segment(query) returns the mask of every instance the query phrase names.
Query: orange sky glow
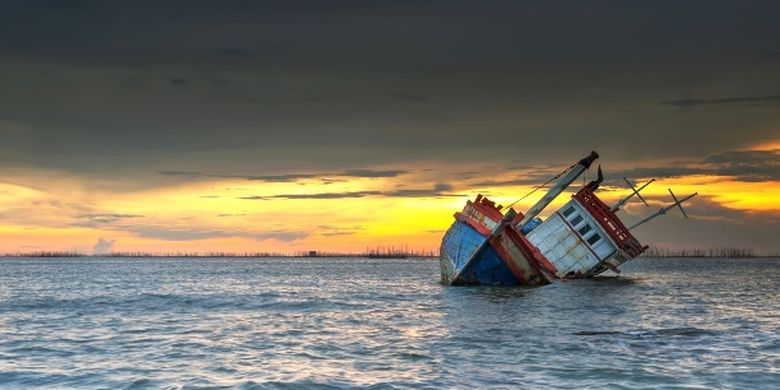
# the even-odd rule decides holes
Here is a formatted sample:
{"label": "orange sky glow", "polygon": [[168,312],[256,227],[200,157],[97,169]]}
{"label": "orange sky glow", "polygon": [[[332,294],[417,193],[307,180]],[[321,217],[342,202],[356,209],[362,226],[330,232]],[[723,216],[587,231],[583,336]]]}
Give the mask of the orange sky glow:
{"label": "orange sky glow", "polygon": [[[359,252],[380,246],[408,247],[413,250],[436,251],[443,233],[452,221],[452,214],[480,192],[500,203],[509,204],[532,189],[531,185],[472,186],[473,179],[458,179],[458,172],[480,170],[476,167],[432,166],[396,177],[312,179],[278,183],[256,182],[239,179],[211,179],[119,192],[89,190],[91,184],[77,177],[37,171],[7,172],[0,186],[0,211],[5,217],[0,227],[0,251],[10,253],[52,250],[91,253],[98,239],[112,241],[111,250],[125,252],[140,251],[158,253],[183,252],[272,252],[292,254],[313,250],[324,252]],[[668,200],[667,188],[672,187],[679,197],[697,191],[701,195],[690,203],[692,218],[697,218],[696,206],[705,200],[729,211],[780,216],[780,183],[775,181],[753,182],[741,181],[729,176],[690,175],[663,179],[647,188],[643,193],[653,204],[651,210],[640,206],[635,199],[626,209],[628,219],[646,216]],[[415,196],[395,196],[391,188],[426,189],[433,187],[434,177],[449,174],[451,186],[445,193]],[[604,185],[599,195],[608,205],[628,194],[626,187]],[[514,206],[519,211],[524,211],[542,195],[541,191]],[[564,193],[546,212],[554,210],[570,197]],[[522,171],[494,175],[493,179],[521,175]],[[681,219],[677,214],[664,218]],[[342,197],[327,194],[353,194]],[[582,183],[574,183],[573,191]],[[595,174],[589,171],[588,180]]]}

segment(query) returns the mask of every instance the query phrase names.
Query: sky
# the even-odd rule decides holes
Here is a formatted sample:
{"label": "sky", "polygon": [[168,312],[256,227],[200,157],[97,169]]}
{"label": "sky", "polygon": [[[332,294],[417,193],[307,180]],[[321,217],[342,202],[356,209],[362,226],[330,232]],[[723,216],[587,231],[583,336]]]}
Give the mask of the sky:
{"label": "sky", "polygon": [[[623,176],[640,184],[652,178],[658,179],[644,191],[651,207],[633,201],[618,215],[630,224],[671,202],[667,187],[680,196],[699,192],[687,205],[688,219],[674,212],[633,231],[644,244],[667,249],[731,247],[752,248],[762,254],[780,253],[780,22],[780,3],[772,1],[542,1],[192,1],[28,0],[0,2],[0,253],[60,250],[99,253],[111,251],[180,252],[241,252],[362,251],[384,245],[436,251],[454,213],[479,192],[507,205],[595,149],[607,180],[598,194],[608,205],[629,194]],[[522,212],[541,196],[540,191],[515,205]],[[547,213],[568,199],[570,192],[562,195]]]}

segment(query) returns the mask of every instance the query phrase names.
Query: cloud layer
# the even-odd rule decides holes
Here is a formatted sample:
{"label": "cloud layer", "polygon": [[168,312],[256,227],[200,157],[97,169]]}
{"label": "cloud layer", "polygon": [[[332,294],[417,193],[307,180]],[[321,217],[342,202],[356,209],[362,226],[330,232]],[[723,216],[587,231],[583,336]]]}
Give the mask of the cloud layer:
{"label": "cloud layer", "polygon": [[[589,3],[484,1],[420,2],[416,1],[262,2],[19,0],[0,3],[0,159],[0,244],[16,247],[53,245],[69,249],[78,241],[87,252],[100,237],[116,239],[116,247],[195,248],[207,245],[363,246],[367,243],[408,243],[432,249],[462,198],[489,191],[491,197],[512,201],[594,149],[601,153],[607,189],[619,194],[622,178],[661,178],[684,190],[721,193],[707,198],[721,208],[718,213],[744,220],[751,210],[774,214],[780,169],[777,149],[758,145],[780,144],[780,91],[778,2],[766,1]],[[745,230],[760,237],[774,223],[763,219]],[[695,232],[679,231],[679,239],[699,240]],[[712,228],[711,243],[724,238]],[[763,244],[746,233],[746,243]],[[713,217],[714,226],[728,222]]]}

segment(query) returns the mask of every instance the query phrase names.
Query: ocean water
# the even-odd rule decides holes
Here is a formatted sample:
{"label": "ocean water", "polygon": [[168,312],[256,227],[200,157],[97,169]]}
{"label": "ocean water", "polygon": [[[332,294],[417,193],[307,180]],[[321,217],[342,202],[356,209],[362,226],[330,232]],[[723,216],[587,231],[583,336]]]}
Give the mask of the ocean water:
{"label": "ocean water", "polygon": [[190,388],[567,388],[630,389],[657,388],[780,389],[780,261],[764,259],[641,259],[625,265],[623,276],[564,282],[536,289],[441,286],[436,261],[404,259],[327,259],[151,259],[81,258],[73,259],[0,259],[0,389],[61,388],[127,389]]}

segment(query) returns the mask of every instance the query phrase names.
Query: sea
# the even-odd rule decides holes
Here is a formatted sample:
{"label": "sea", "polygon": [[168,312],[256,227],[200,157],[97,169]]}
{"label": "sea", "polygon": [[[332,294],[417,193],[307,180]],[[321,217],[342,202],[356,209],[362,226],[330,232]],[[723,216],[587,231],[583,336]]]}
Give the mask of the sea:
{"label": "sea", "polygon": [[418,259],[311,258],[0,258],[0,389],[242,389],[441,388],[574,389],[780,389],[780,259],[638,259],[623,266],[622,275],[556,283],[538,288],[454,287],[441,285],[437,261]]}

